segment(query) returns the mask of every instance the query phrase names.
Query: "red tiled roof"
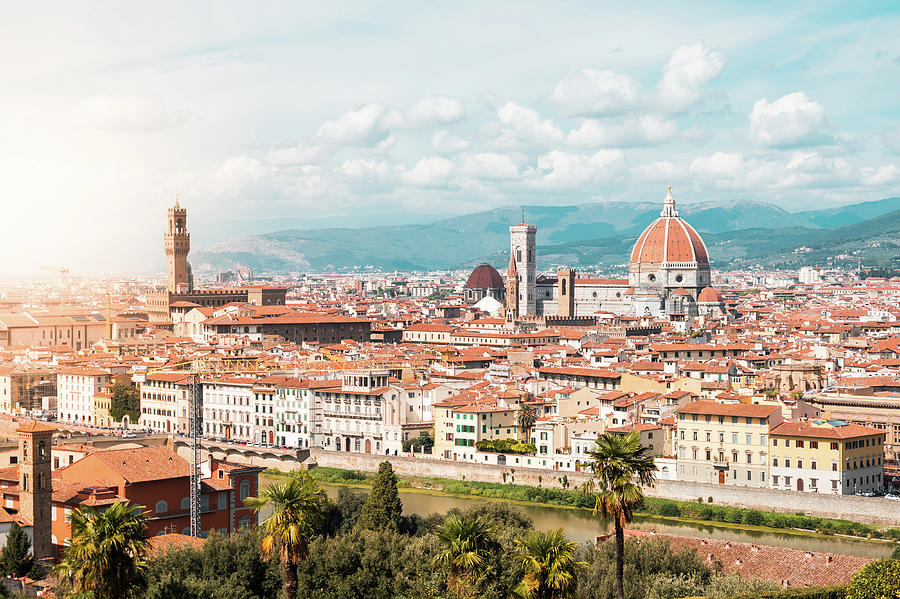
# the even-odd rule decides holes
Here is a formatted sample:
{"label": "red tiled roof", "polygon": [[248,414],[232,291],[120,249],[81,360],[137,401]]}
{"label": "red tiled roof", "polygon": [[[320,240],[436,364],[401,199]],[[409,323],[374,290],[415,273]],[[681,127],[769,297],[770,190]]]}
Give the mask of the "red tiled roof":
{"label": "red tiled roof", "polygon": [[874,560],[873,558],[821,552],[811,552],[798,549],[760,545],[722,540],[654,533],[645,531],[627,530],[626,535],[644,540],[659,539],[669,543],[675,550],[691,549],[697,551],[703,560],[717,560],[721,562],[723,574],[738,574],[744,578],[760,578],[791,587],[804,587],[848,584],[855,573]]}
{"label": "red tiled roof", "polygon": [[761,418],[769,416],[775,412],[781,410],[781,406],[770,404],[718,403],[714,401],[706,400],[699,400],[687,404],[676,409],[675,413],[711,415],[722,416],[755,417]]}

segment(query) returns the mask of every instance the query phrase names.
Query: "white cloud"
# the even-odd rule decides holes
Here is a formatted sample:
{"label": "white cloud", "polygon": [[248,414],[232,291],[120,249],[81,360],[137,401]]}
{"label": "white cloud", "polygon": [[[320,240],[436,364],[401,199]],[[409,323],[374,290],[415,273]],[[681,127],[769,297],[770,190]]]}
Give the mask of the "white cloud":
{"label": "white cloud", "polygon": [[587,68],[583,68],[570,72],[557,83],[552,94],[552,101],[562,108],[564,112],[570,115],[600,115],[621,112],[629,109],[638,102],[641,91],[639,84],[630,76],[612,71]]}
{"label": "white cloud", "polygon": [[657,93],[662,106],[673,112],[681,112],[688,109],[700,99],[702,86],[718,76],[724,66],[726,60],[724,52],[715,47],[709,47],[701,41],[690,45],[683,45],[675,50],[663,68],[663,76],[657,88]]}
{"label": "white cloud", "polygon": [[402,180],[409,185],[426,187],[443,184],[449,178],[453,170],[453,163],[445,158],[437,157],[427,157],[421,159],[413,168],[403,173]]}
{"label": "white cloud", "polygon": [[415,124],[428,124],[432,123],[445,124],[450,124],[461,120],[465,113],[464,105],[460,100],[449,97],[436,97],[428,95],[409,108],[406,115],[408,121]]}
{"label": "white cloud", "polygon": [[344,161],[336,170],[341,174],[353,179],[369,179],[382,181],[390,179],[398,172],[399,168],[395,165],[383,160],[363,159],[354,159]]}
{"label": "white cloud", "polygon": [[734,179],[738,177],[745,161],[742,153],[733,153],[717,152],[710,156],[703,156],[695,158],[688,169],[694,174],[701,178],[717,180],[726,179]]}
{"label": "white cloud", "polygon": [[617,149],[603,149],[590,156],[563,152],[554,150],[543,155],[538,158],[536,170],[532,169],[527,173],[533,177],[532,183],[539,187],[561,188],[576,187],[601,180],[613,177],[621,172],[625,167],[623,152]]}
{"label": "white cloud", "polygon": [[861,183],[865,185],[874,186],[884,185],[896,181],[900,178],[900,168],[892,164],[888,164],[878,168],[868,167],[861,168],[859,174]]}
{"label": "white cloud", "polygon": [[577,147],[625,147],[657,145],[671,139],[677,132],[677,125],[672,120],[665,120],[653,115],[645,115],[638,118],[630,118],[620,121],[609,119],[586,119],[579,128],[571,131],[568,135],[566,140],[569,145]]}
{"label": "white cloud", "polygon": [[628,169],[633,178],[639,181],[670,181],[676,178],[679,174],[678,170],[672,162],[666,161],[658,161],[636,166]]}
{"label": "white cloud", "polygon": [[471,177],[478,179],[500,180],[505,179],[514,179],[520,176],[519,169],[514,159],[510,155],[487,152],[485,153],[471,154],[464,157],[463,164],[463,169],[465,173]]}
{"label": "white cloud", "polygon": [[386,111],[385,107],[379,104],[367,104],[355,110],[350,110],[336,119],[323,123],[317,131],[317,136],[327,142],[339,144],[372,144],[380,141],[386,136],[386,132],[381,129],[380,125]]}
{"label": "white cloud", "polygon": [[814,152],[795,152],[787,156],[785,161],[782,157],[767,158],[746,157],[741,153],[728,153],[718,152],[712,155],[698,157],[690,164],[690,172],[700,179],[713,182],[716,186],[724,188],[753,190],[760,189],[778,189],[839,186],[853,183],[854,175],[850,162],[842,158],[826,157]]}
{"label": "white cloud", "polygon": [[467,148],[469,144],[469,142],[459,137],[449,133],[447,130],[441,130],[433,135],[431,139],[432,147],[436,152],[444,154],[451,154],[459,152]]}
{"label": "white cloud", "polygon": [[304,164],[316,161],[321,155],[321,146],[305,146],[301,143],[294,146],[273,150],[268,153],[266,161],[271,164],[277,165]]}
{"label": "white cloud", "polygon": [[452,97],[427,95],[403,112],[392,110],[386,114],[381,123],[382,128],[389,129],[396,129],[411,128],[430,125],[446,125],[455,123],[461,120],[465,114],[465,108],[463,102]]}
{"label": "white cloud", "polygon": [[141,133],[150,133],[179,125],[187,119],[187,113],[169,109],[160,99],[146,96],[101,94],[84,99],[80,105],[80,110],[88,125],[99,130]]}
{"label": "white cloud", "polygon": [[563,138],[563,131],[555,126],[552,120],[542,118],[537,111],[517,104],[513,102],[507,102],[498,111],[498,118],[501,124],[501,133],[496,142],[503,146],[552,146],[559,143]]}
{"label": "white cloud", "polygon": [[826,142],[828,138],[822,134],[821,130],[825,123],[825,113],[822,105],[809,99],[804,92],[793,92],[771,103],[765,97],[756,101],[749,115],[749,138],[752,143],[766,147],[788,147]]}

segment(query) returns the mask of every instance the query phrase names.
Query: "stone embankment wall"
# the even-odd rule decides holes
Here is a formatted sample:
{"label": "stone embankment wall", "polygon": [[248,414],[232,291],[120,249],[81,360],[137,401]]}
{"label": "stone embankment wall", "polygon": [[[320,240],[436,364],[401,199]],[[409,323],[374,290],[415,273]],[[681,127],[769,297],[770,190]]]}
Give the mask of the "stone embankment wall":
{"label": "stone embankment wall", "polygon": [[[838,518],[880,525],[900,526],[900,501],[877,498],[831,495],[679,481],[659,480],[653,488],[645,489],[649,496],[695,502],[701,496],[705,503],[710,496],[715,504],[789,513],[803,513],[814,516]],[[571,489],[589,479],[581,473],[551,471],[540,469],[453,462],[444,460],[335,452],[312,449],[309,462],[322,466],[372,472],[376,471],[381,461],[388,460],[399,475],[433,477],[484,482],[504,482],[503,473],[507,474],[506,482],[555,488],[561,488],[560,478],[565,474]]]}

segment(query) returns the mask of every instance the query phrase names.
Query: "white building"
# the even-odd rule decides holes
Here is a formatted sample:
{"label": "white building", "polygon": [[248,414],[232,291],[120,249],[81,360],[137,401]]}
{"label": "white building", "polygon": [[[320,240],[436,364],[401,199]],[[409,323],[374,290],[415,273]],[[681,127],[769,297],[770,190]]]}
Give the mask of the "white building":
{"label": "white building", "polygon": [[59,371],[57,379],[57,394],[58,400],[57,407],[58,419],[63,422],[85,425],[94,425],[94,396],[110,383],[110,373],[101,369],[90,367],[78,367],[76,368],[64,368]]}
{"label": "white building", "polygon": [[244,377],[230,377],[204,381],[203,386],[203,433],[205,437],[236,441],[253,442],[253,403],[254,395],[252,391],[256,379]]}

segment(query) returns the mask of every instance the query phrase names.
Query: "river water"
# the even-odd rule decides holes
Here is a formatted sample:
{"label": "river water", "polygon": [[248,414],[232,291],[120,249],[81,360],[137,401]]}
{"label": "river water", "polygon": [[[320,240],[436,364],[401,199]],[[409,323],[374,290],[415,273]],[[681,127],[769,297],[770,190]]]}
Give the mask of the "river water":
{"label": "river water", "polygon": [[[819,535],[810,536],[770,532],[748,531],[721,526],[678,522],[659,518],[638,516],[628,527],[637,529],[654,530],[660,533],[736,541],[806,550],[814,552],[827,552],[870,557],[879,559],[889,557],[893,548],[890,543]],[[514,504],[533,520],[536,529],[545,530],[563,528],[569,539],[581,542],[592,541],[596,536],[607,533],[607,525],[594,517],[589,510],[525,504]],[[453,508],[464,508],[477,502],[494,500],[476,497],[451,496],[401,488],[399,492],[405,514],[417,514],[425,516],[435,513],[444,513]],[[331,498],[336,496],[339,485],[323,485]],[[264,485],[278,478],[260,475],[260,484]],[[354,489],[366,493],[368,489]]]}

